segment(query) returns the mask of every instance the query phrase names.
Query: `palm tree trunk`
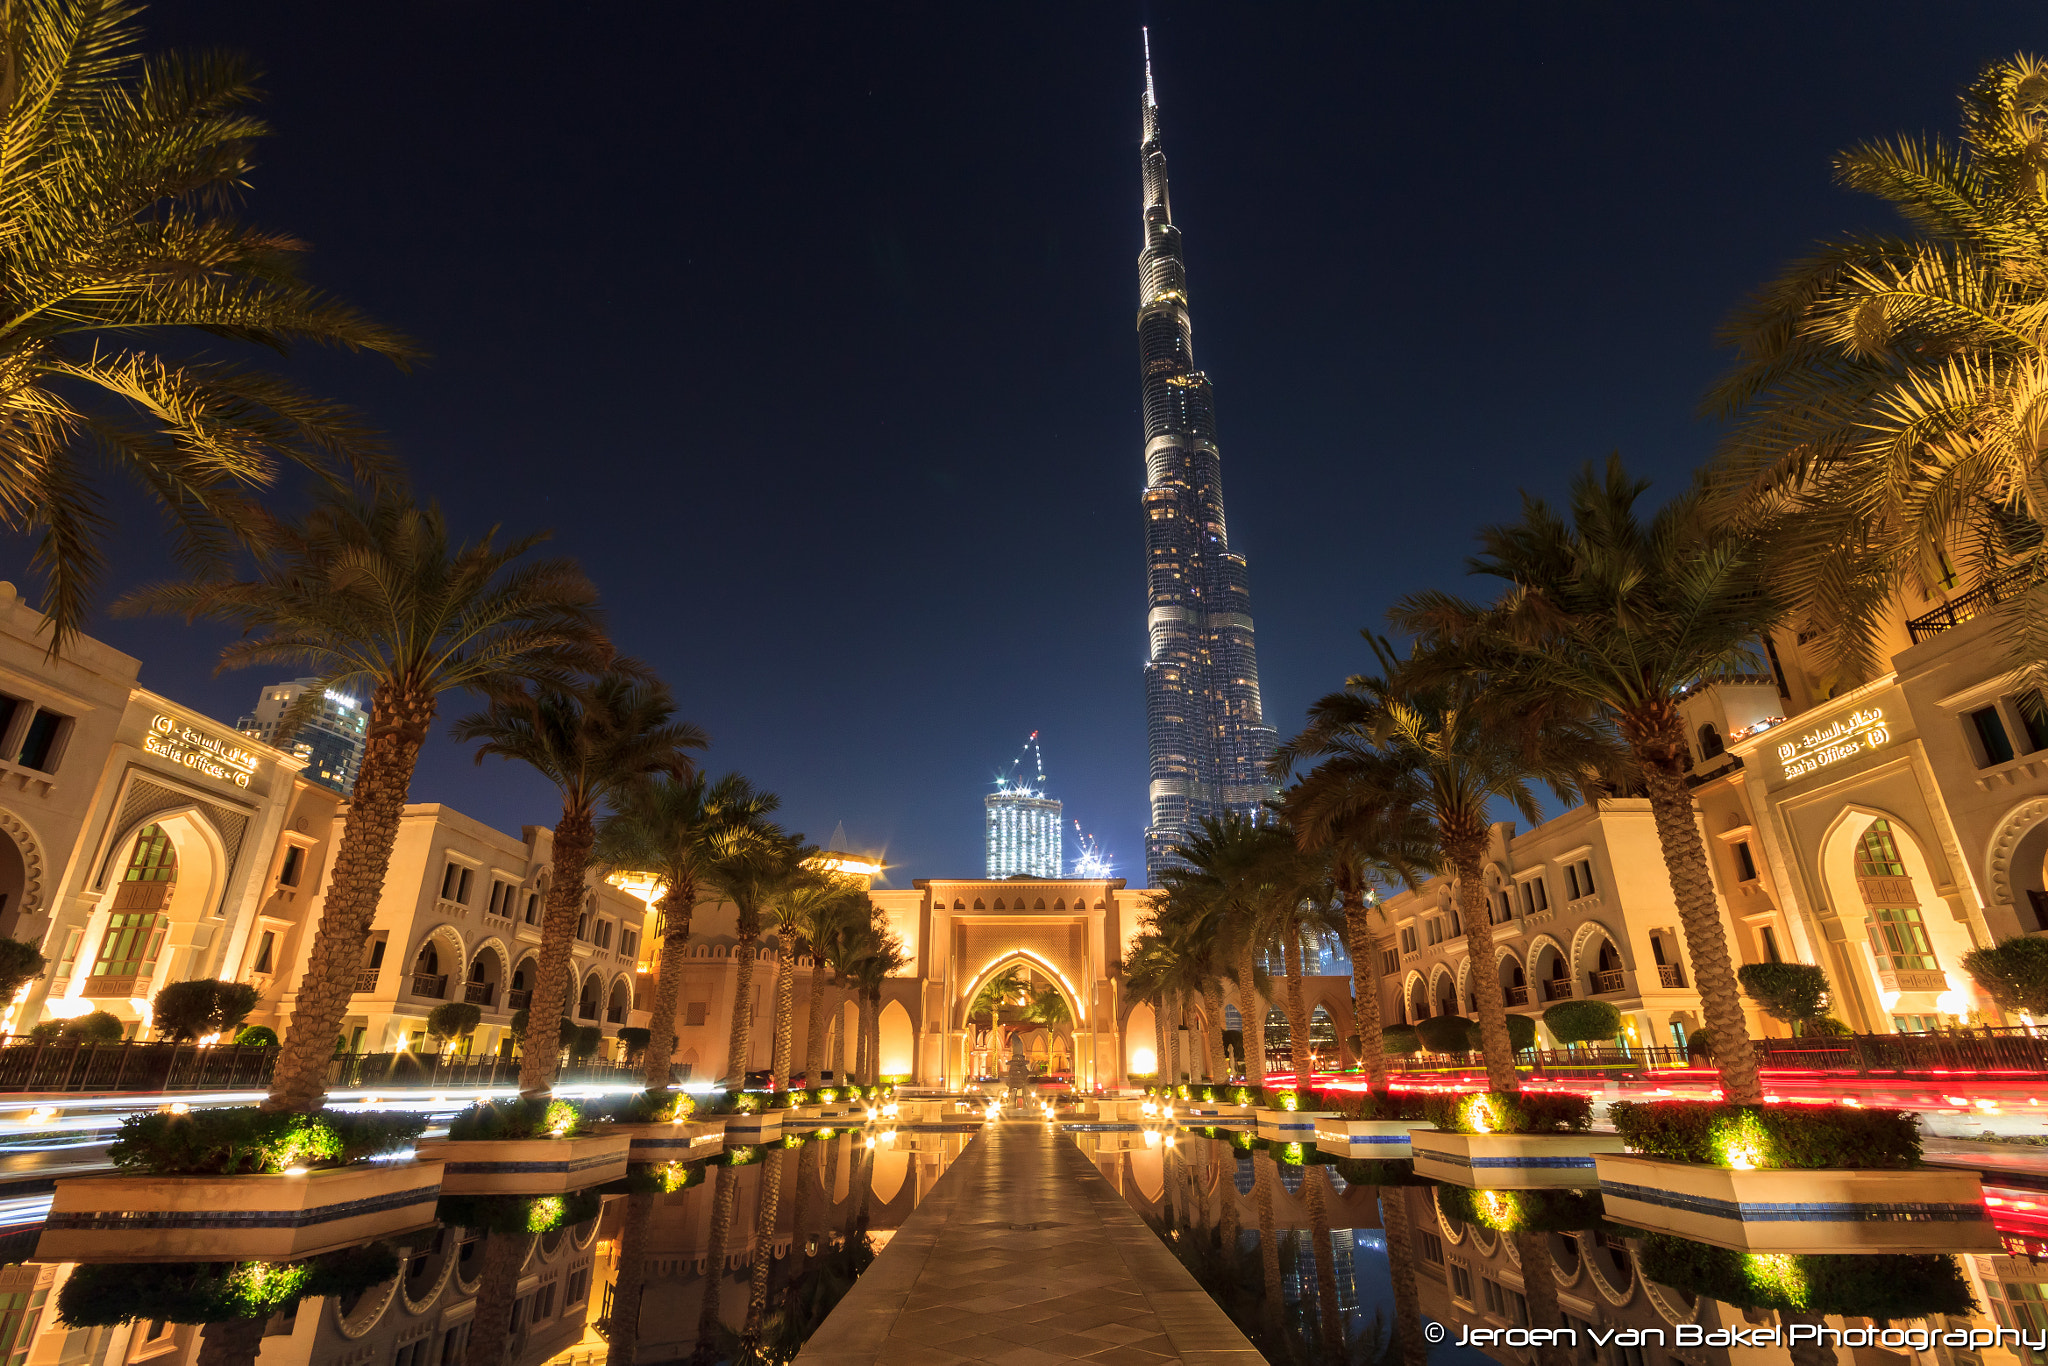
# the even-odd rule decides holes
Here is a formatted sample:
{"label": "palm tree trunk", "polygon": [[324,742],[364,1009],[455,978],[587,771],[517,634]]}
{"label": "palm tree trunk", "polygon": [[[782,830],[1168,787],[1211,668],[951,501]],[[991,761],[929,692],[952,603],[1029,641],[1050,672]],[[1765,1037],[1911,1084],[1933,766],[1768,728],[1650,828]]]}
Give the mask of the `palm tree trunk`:
{"label": "palm tree trunk", "polygon": [[[1838,1359],[1835,1349],[1819,1339],[1806,1339],[1787,1347],[1792,1366],[1836,1366]],[[1806,1324],[1818,1327],[1826,1325],[1822,1315],[1779,1310],[1778,1317],[1789,1343],[1789,1327],[1794,1324]]]}
{"label": "palm tree trunk", "polygon": [[195,1366],[253,1366],[261,1349],[267,1317],[231,1319],[208,1323],[201,1330],[199,1349],[195,1355]]}
{"label": "palm tree trunk", "polygon": [[512,1314],[519,1276],[532,1236],[528,1233],[489,1232],[484,1239],[483,1259],[467,1356],[468,1366],[497,1366],[507,1358]]}
{"label": "palm tree trunk", "polygon": [[1209,1063],[1209,1081],[1224,1082],[1229,1080],[1225,1046],[1223,1038],[1224,1006],[1223,994],[1220,982],[1212,978],[1204,978],[1202,988],[1206,1018],[1205,1031]]}
{"label": "palm tree trunk", "polygon": [[[834,1019],[838,1051],[835,1068],[835,1075],[842,1086],[850,1082],[858,1083],[858,1058],[859,1040],[849,1036],[849,1029],[858,1034],[859,1008],[858,983],[850,981],[844,988]],[[845,1013],[849,1004],[855,1008],[855,1024],[848,1026]]]}
{"label": "palm tree trunk", "polygon": [[774,1089],[781,1090],[787,1086],[790,1075],[793,1027],[793,1003],[795,955],[785,943],[778,954],[775,1008],[774,1044],[771,1064]]}
{"label": "palm tree trunk", "polygon": [[1333,1360],[1341,1360],[1346,1338],[1345,1325],[1339,1300],[1328,1210],[1324,1192],[1327,1180],[1327,1168],[1313,1167],[1306,1172],[1304,1187],[1311,1228],[1318,1294],[1318,1317],[1324,1342]]}
{"label": "palm tree trunk", "polygon": [[[1526,1299],[1532,1328],[1557,1329],[1564,1326],[1559,1301],[1554,1267],[1548,1244],[1548,1234],[1540,1232],[1521,1232],[1513,1235],[1520,1258]],[[1564,1347],[1553,1345],[1538,1349],[1536,1358],[1540,1366],[1569,1366],[1573,1354]]]}
{"label": "palm tree trunk", "polygon": [[1404,1366],[1427,1366],[1428,1347],[1424,1335],[1406,1187],[1377,1187],[1378,1202],[1381,1210],[1396,1308],[1396,1333],[1401,1349]]}
{"label": "palm tree trunk", "polygon": [[1292,926],[1283,930],[1283,954],[1287,983],[1287,1010],[1291,1039],[1291,1063],[1297,1088],[1304,1090],[1311,1084],[1313,1064],[1310,1052],[1309,1019],[1303,991],[1303,959],[1300,935]]}
{"label": "palm tree trunk", "polygon": [[864,1041],[863,1051],[867,1060],[867,1073],[864,1084],[872,1087],[878,1085],[880,1080],[879,1035],[880,991],[877,987],[871,995],[863,994],[864,1017],[863,1031]]}
{"label": "palm tree trunk", "polygon": [[688,944],[692,906],[678,912],[674,906],[685,899],[694,900],[694,893],[679,893],[673,888],[661,897],[659,923],[665,930],[657,963],[656,978],[649,1023],[649,1042],[645,1059],[644,1084],[648,1090],[666,1089],[671,1083],[676,1032],[675,1018]]}
{"label": "palm tree trunk", "polygon": [[1662,755],[1639,743],[1636,749],[1699,997],[1712,1039],[1714,1060],[1727,1102],[1758,1105],[1764,1101],[1759,1072],[1740,1002],[1741,998],[1690,793],[1668,748]]}
{"label": "palm tree trunk", "polygon": [[825,1067],[828,1022],[823,1005],[828,975],[822,958],[814,954],[810,980],[805,1072],[810,1088],[815,1089],[821,1085],[822,1073]]}
{"label": "palm tree trunk", "polygon": [[755,964],[755,947],[759,935],[748,935],[743,929],[735,955],[737,973],[729,1045],[728,1065],[723,1080],[724,1089],[735,1090],[743,1088],[749,1060],[753,1014],[752,986]]}
{"label": "palm tree trunk", "polygon": [[1254,1153],[1255,1188],[1263,1288],[1263,1304],[1269,1332],[1278,1340],[1284,1297],[1273,1189],[1277,1183],[1277,1165],[1274,1159],[1264,1153]]}
{"label": "palm tree trunk", "polygon": [[647,1257],[647,1238],[656,1197],[652,1191],[633,1192],[626,1197],[624,1221],[618,1245],[614,1290],[607,1326],[609,1347],[605,1366],[633,1366],[638,1336]]}
{"label": "palm tree trunk", "polygon": [[783,1164],[787,1150],[779,1142],[769,1144],[759,1198],[754,1253],[751,1270],[750,1297],[744,1333],[748,1339],[758,1339],[767,1304],[769,1277],[774,1259],[773,1248]]}
{"label": "palm tree trunk", "polygon": [[1459,904],[1473,976],[1481,1038],[1490,1090],[1513,1092],[1519,1089],[1519,1077],[1507,1030],[1504,994],[1500,984],[1495,943],[1483,891],[1481,858],[1485,837],[1482,830],[1476,837],[1447,835],[1441,842],[1458,880]]}
{"label": "palm tree trunk", "polygon": [[1153,1072],[1153,1081],[1156,1086],[1165,1080],[1168,1067],[1167,1047],[1165,1023],[1165,996],[1163,991],[1151,1002],[1155,1028],[1155,1062]]}
{"label": "palm tree trunk", "polygon": [[369,930],[376,913],[417,759],[436,710],[432,694],[406,694],[382,684],[374,695],[362,764],[349,804],[317,932],[275,1066],[265,1109],[306,1111],[316,1108],[323,1098],[341,1021],[348,1011]]}
{"label": "palm tree trunk", "polygon": [[529,1010],[519,1086],[522,1097],[548,1094],[558,1070],[561,1044],[560,1025],[570,1001],[571,949],[585,901],[584,877],[595,832],[590,810],[569,808],[565,798],[565,810],[555,829],[552,854],[552,877],[542,923],[542,941],[537,955],[536,976]]}
{"label": "palm tree trunk", "polygon": [[706,1245],[707,1266],[703,1299],[700,1306],[695,1357],[708,1360],[715,1351],[715,1340],[720,1321],[720,1289],[723,1278],[723,1266],[737,1194],[737,1172],[728,1155],[727,1160],[720,1163],[711,1224]]}
{"label": "palm tree trunk", "polygon": [[1265,1020],[1262,1002],[1256,988],[1257,955],[1254,946],[1248,943],[1240,947],[1237,983],[1244,1044],[1246,1077],[1250,1085],[1263,1087],[1265,1076]]}
{"label": "palm tree trunk", "polygon": [[1389,1085],[1388,1065],[1381,1036],[1383,1027],[1378,989],[1378,951],[1369,923],[1370,906],[1357,894],[1355,887],[1346,887],[1344,910],[1348,948],[1353,966],[1353,1020],[1369,1089],[1383,1092]]}

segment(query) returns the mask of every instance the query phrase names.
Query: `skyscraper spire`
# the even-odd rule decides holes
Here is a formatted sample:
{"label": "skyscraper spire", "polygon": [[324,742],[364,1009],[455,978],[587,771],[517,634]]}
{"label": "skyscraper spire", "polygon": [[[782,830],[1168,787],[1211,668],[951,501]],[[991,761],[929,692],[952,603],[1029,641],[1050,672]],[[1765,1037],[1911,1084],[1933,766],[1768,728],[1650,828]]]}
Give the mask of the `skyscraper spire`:
{"label": "skyscraper spire", "polygon": [[1274,789],[1264,770],[1278,738],[1263,719],[1245,560],[1229,551],[1210,381],[1193,365],[1190,316],[1180,233],[1173,222],[1149,53],[1149,32],[1144,33],[1146,80],[1142,111],[1143,248],[1139,257],[1140,303],[1137,317],[1145,425],[1145,514],[1149,653],[1146,668],[1150,820],[1146,840],[1147,875],[1156,887],[1161,871],[1176,864],[1173,852],[1203,819],[1234,813],[1255,817]]}

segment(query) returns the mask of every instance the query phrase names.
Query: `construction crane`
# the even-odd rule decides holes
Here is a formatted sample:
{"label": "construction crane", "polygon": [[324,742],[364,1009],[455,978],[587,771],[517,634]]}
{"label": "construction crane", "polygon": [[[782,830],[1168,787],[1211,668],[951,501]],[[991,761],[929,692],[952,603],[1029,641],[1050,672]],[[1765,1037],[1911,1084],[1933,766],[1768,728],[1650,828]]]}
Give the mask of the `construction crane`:
{"label": "construction crane", "polygon": [[1073,823],[1076,831],[1077,849],[1074,862],[1073,876],[1083,878],[1105,878],[1110,876],[1112,871],[1112,860],[1101,849],[1095,837],[1085,832],[1077,818]]}
{"label": "construction crane", "polygon": [[[1006,772],[998,776],[996,784],[998,793],[1013,793],[1033,797],[1042,797],[1047,789],[1041,751],[1038,742],[1038,731],[1033,730]],[[1034,772],[1035,785],[1024,780]],[[1030,768],[1026,769],[1026,759],[1031,760]]]}

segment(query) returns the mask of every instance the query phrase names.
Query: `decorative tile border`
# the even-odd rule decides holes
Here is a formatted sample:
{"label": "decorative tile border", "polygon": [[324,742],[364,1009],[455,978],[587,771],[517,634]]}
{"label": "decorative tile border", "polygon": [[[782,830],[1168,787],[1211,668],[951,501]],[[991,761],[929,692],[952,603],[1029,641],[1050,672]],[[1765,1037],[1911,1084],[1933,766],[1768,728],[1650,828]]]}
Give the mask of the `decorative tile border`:
{"label": "decorative tile border", "polygon": [[1982,1204],[1925,1202],[1741,1202],[1684,1194],[1624,1183],[1602,1181],[1601,1193],[1646,1204],[1740,1222],[1814,1222],[1911,1223],[1989,1221],[1989,1212]]}
{"label": "decorative tile border", "polygon": [[1547,1156],[1469,1157],[1464,1154],[1424,1148],[1418,1145],[1412,1149],[1416,1158],[1436,1161],[1448,1166],[1472,1168],[1519,1169],[1592,1169],[1596,1164],[1591,1156]]}
{"label": "decorative tile border", "polygon": [[438,1201],[441,1185],[437,1183],[372,1197],[296,1210],[257,1211],[189,1210],[75,1211],[50,1213],[44,1224],[45,1229],[90,1229],[94,1230],[207,1228],[232,1229],[301,1228]]}
{"label": "decorative tile border", "polygon": [[448,1161],[445,1165],[447,1174],[517,1174],[540,1173],[576,1173],[613,1165],[624,1165],[628,1158],[629,1149],[589,1154],[580,1158],[555,1161]]}

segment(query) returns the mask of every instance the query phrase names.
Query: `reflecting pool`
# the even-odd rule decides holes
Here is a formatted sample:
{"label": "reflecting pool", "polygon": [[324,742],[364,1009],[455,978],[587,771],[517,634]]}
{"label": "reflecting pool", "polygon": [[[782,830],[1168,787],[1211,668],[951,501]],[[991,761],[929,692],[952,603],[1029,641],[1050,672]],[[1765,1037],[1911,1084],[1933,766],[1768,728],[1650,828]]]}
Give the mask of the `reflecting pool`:
{"label": "reflecting pool", "polygon": [[973,1136],[968,1132],[854,1131],[801,1135],[692,1162],[635,1167],[625,1180],[556,1197],[444,1196],[424,1227],[295,1262],[40,1262],[35,1259],[36,1228],[0,1236],[0,1366],[121,1366],[141,1362],[282,1366],[534,1366],[554,1358],[569,1366],[683,1360],[788,1362]]}

